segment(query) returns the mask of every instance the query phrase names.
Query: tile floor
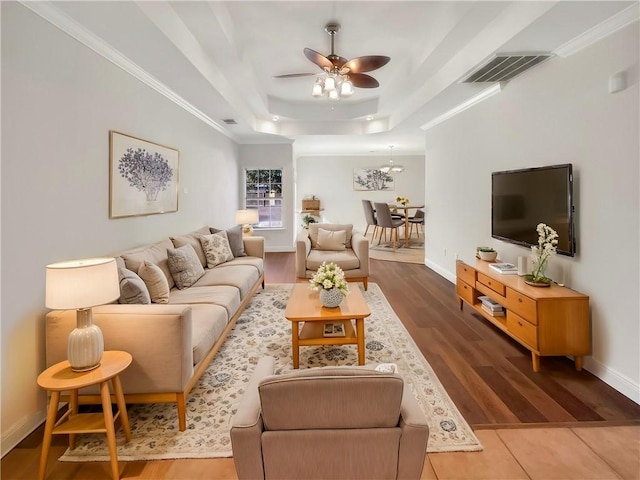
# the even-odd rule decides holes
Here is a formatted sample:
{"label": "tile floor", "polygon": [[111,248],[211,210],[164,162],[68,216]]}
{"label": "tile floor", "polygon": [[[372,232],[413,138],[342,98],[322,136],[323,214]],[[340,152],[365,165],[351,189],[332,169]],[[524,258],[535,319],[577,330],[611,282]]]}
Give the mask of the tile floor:
{"label": "tile floor", "polygon": [[426,459],[422,479],[451,480],[455,479],[476,480],[481,479],[504,480],[528,479],[535,480],[640,479],[640,426],[621,426],[617,427],[538,428],[479,430],[475,432],[484,447],[483,452],[459,453],[439,453],[429,454]]}

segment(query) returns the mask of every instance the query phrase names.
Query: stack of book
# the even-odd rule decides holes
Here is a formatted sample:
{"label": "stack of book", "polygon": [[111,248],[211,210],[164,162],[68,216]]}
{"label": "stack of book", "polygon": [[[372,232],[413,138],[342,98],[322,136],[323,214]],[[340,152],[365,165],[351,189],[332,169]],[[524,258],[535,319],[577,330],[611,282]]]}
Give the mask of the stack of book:
{"label": "stack of book", "polygon": [[508,263],[494,263],[489,265],[489,267],[498,272],[501,274],[515,274],[519,273],[517,268],[514,264]]}
{"label": "stack of book", "polygon": [[504,316],[505,314],[503,306],[486,296],[479,296],[478,298],[481,302],[481,306],[483,310],[484,310],[493,316]]}

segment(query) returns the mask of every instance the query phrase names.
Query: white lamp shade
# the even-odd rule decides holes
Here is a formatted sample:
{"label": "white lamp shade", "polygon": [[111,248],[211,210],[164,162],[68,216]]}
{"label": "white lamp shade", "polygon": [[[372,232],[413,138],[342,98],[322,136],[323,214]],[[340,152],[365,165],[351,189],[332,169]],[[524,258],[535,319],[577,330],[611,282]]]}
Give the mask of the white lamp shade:
{"label": "white lamp shade", "polygon": [[47,265],[46,270],[46,296],[45,303],[48,308],[55,309],[81,309],[109,303],[119,298],[120,294],[117,264],[114,258],[92,258],[63,262]]}
{"label": "white lamp shade", "polygon": [[244,225],[249,224],[251,225],[257,223],[259,220],[259,214],[257,209],[249,209],[245,210],[238,210],[236,213],[236,224],[240,224]]}

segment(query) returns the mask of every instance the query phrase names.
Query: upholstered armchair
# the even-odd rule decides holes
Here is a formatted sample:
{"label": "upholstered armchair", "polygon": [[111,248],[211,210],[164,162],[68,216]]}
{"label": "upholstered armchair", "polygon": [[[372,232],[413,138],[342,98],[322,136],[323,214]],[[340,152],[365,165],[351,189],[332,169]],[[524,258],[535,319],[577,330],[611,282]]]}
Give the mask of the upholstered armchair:
{"label": "upholstered armchair", "polygon": [[362,281],[366,291],[368,287],[368,278],[370,270],[369,253],[369,240],[361,233],[353,230],[353,224],[310,223],[308,229],[301,230],[296,238],[296,254],[295,259],[296,277],[301,278],[310,278],[316,273],[319,266],[324,262],[333,262],[343,270],[348,281]]}
{"label": "upholstered armchair", "polygon": [[423,468],[429,430],[422,410],[400,375],[377,372],[372,366],[358,367],[327,367],[307,369],[281,375],[274,375],[274,359],[265,356],[259,361],[231,423],[231,439],[235,466],[239,480],[272,479],[349,479],[419,479]]}

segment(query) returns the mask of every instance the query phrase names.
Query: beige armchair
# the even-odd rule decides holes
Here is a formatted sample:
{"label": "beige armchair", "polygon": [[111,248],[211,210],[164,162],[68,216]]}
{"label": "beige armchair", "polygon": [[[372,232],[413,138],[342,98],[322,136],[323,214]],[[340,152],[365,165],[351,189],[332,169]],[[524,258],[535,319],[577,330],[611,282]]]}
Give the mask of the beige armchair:
{"label": "beige armchair", "polygon": [[372,367],[328,367],[308,369],[281,375],[274,375],[274,360],[270,356],[260,359],[231,424],[231,437],[234,462],[239,479],[297,479],[419,479],[423,468],[429,432],[425,417],[419,405],[399,375],[376,372]]}
{"label": "beige armchair", "polygon": [[368,287],[368,278],[370,270],[369,253],[369,240],[359,232],[353,231],[353,225],[348,224],[310,223],[308,229],[301,230],[296,238],[296,254],[295,259],[296,277],[301,278],[311,278],[323,262],[335,262],[344,272],[348,281],[362,281],[366,291]]}

